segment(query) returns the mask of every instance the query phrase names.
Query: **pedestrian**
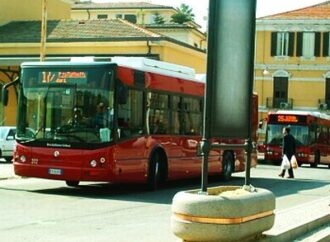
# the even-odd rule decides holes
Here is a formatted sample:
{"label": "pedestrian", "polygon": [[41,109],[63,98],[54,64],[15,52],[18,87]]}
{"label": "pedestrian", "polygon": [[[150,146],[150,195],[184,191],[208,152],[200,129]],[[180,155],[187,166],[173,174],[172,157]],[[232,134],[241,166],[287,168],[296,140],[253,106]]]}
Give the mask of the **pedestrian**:
{"label": "pedestrian", "polygon": [[[290,128],[288,127],[284,127],[283,130],[283,137],[282,152],[282,156],[286,155],[289,161],[290,161],[292,156],[295,155],[296,150],[296,146],[295,139],[290,133]],[[288,172],[289,176],[286,178],[294,178],[294,176],[292,166],[290,162],[290,169],[289,167]],[[283,168],[281,172],[279,175],[280,177],[284,177],[286,170],[284,169]]]}

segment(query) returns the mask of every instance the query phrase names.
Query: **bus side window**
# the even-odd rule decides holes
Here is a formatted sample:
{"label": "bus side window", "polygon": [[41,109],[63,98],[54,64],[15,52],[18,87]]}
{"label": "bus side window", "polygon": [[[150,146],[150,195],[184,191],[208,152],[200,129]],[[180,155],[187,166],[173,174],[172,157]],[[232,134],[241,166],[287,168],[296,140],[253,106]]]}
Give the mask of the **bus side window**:
{"label": "bus side window", "polygon": [[181,123],[182,125],[181,118],[181,98],[178,96],[173,96],[172,99],[172,105],[171,110],[172,114],[172,133],[175,134],[180,134],[181,128]]}
{"label": "bus side window", "polygon": [[317,130],[319,131],[318,133],[318,137],[317,142],[323,144],[325,144],[327,141],[327,129],[326,131],[325,127],[321,127]]}
{"label": "bus side window", "polygon": [[126,138],[141,135],[143,128],[143,91],[129,89],[128,91],[127,102],[124,104],[118,104],[118,125],[120,138]]}
{"label": "bus side window", "polygon": [[185,121],[181,122],[185,125],[183,128],[185,136],[186,135],[201,135],[202,119],[202,112],[200,99],[191,97],[184,97],[183,100],[184,105],[183,114],[183,120]]}
{"label": "bus side window", "polygon": [[314,144],[316,140],[317,134],[317,125],[316,123],[312,123],[310,127],[310,144]]}
{"label": "bus side window", "polygon": [[168,134],[169,132],[169,96],[165,94],[162,94],[152,92],[148,94],[150,104],[148,114],[148,125],[150,134]]}

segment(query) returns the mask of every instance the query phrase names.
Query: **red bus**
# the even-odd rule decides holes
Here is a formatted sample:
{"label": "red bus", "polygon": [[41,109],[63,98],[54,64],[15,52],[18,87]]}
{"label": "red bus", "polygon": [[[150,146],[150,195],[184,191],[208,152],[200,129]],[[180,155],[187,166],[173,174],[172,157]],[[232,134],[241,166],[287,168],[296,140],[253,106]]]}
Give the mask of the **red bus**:
{"label": "red bus", "polygon": [[[77,186],[80,181],[93,181],[117,183],[145,183],[154,190],[163,181],[201,176],[201,157],[197,155],[198,144],[201,140],[203,108],[204,82],[196,79],[193,69],[172,64],[138,57],[115,57],[109,62],[34,62],[21,64],[17,125],[17,146],[14,155],[14,169],[16,174],[21,176],[63,180],[70,186]],[[215,151],[210,152],[209,167],[210,175],[219,174],[227,181],[231,176],[232,172],[244,170],[244,149]],[[254,95],[253,138],[256,139],[257,117],[257,96]],[[217,139],[213,142],[244,143],[244,139],[226,140]],[[256,163],[254,154],[252,166]]]}
{"label": "red bus", "polygon": [[291,134],[296,138],[296,157],[299,165],[304,163],[308,164],[312,167],[316,167],[320,164],[328,164],[330,169],[330,116],[326,114],[318,112],[297,111],[289,110],[281,110],[283,111],[270,112],[267,117],[266,137],[264,151],[265,149],[265,160],[269,160],[275,163],[281,163],[282,145],[282,136],[283,138],[282,130],[284,126],[289,126],[291,130]]}

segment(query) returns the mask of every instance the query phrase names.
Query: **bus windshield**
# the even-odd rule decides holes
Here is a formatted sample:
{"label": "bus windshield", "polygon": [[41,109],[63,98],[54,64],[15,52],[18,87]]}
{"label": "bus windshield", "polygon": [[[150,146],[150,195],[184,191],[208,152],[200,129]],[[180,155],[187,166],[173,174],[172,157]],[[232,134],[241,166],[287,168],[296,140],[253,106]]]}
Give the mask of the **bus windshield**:
{"label": "bus windshield", "polygon": [[21,81],[22,86],[19,97],[18,109],[17,136],[17,141],[40,141],[62,143],[77,143],[81,144],[110,142],[112,139],[113,124],[112,119],[113,115],[114,93],[114,74],[113,67],[108,65],[76,66],[68,67],[37,66],[22,68]]}
{"label": "bus windshield", "polygon": [[[281,145],[282,143],[283,134],[282,132],[283,128],[287,125],[272,124],[268,124],[267,129],[266,138],[266,142],[267,144],[276,145]],[[296,140],[296,145],[299,146],[304,145],[308,145],[309,142],[308,137],[308,128],[307,126],[295,125],[290,125],[290,132],[294,137]]]}

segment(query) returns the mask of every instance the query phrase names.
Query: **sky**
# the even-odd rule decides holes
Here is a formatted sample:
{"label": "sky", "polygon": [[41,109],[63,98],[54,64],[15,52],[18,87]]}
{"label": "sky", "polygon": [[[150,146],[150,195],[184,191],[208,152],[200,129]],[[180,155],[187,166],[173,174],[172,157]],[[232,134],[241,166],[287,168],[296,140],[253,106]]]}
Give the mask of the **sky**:
{"label": "sky", "polygon": [[[202,28],[204,31],[207,24],[208,6],[209,0],[148,0],[91,0],[94,2],[149,2],[157,4],[169,6],[178,7],[183,3],[189,5],[193,10],[195,17],[195,22],[202,26]],[[325,1],[327,0],[257,0],[257,17],[260,17],[270,15],[277,13],[289,11],[314,5]]]}

